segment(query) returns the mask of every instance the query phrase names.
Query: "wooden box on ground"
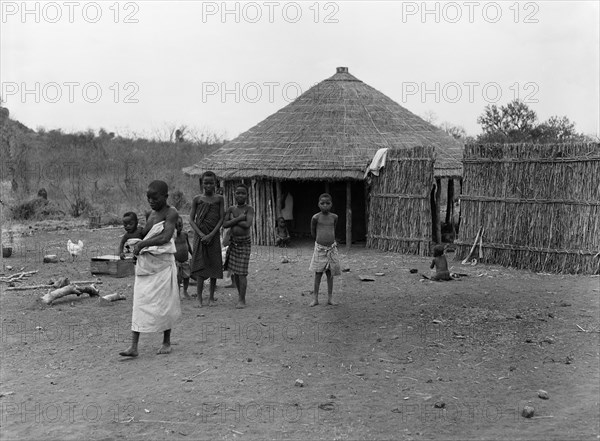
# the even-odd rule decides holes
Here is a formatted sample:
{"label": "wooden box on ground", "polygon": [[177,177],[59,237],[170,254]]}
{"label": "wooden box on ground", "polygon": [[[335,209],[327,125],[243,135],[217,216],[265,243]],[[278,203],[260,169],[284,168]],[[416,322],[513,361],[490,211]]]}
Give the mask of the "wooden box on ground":
{"label": "wooden box on ground", "polygon": [[135,275],[135,267],[132,259],[121,260],[117,255],[105,255],[92,258],[91,261],[90,267],[92,275],[101,274],[108,275],[119,278]]}

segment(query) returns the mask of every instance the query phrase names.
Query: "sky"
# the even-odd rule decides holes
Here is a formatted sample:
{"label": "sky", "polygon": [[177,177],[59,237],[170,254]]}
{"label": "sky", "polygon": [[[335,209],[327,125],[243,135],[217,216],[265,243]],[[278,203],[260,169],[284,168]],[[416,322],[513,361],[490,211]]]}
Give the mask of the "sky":
{"label": "sky", "polygon": [[337,66],[348,67],[350,73],[421,117],[464,127],[470,136],[482,132],[476,120],[488,104],[504,105],[518,97],[537,113],[540,122],[552,116],[567,116],[581,133],[598,136],[600,115],[600,10],[599,1],[466,1],[446,2],[398,1],[202,2],[198,1],[72,2],[1,1],[0,6],[0,94],[12,117],[32,128],[61,129],[67,132],[101,128],[118,134],[165,138],[173,127],[186,126],[191,134],[214,134],[230,139],[259,123],[317,83],[335,74]]}

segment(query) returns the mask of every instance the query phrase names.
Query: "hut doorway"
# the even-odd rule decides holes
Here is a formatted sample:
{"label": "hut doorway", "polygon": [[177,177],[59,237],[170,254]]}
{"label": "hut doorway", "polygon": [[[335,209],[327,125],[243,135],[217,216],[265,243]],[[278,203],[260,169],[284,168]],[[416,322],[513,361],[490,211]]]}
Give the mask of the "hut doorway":
{"label": "hut doorway", "polygon": [[[346,181],[329,182],[325,181],[283,181],[281,185],[282,191],[282,202],[286,199],[287,195],[291,194],[293,198],[293,221],[289,222],[290,226],[290,232],[291,236],[311,238],[310,228],[312,216],[319,211],[318,204],[318,198],[323,192],[331,194],[333,201],[332,212],[338,215],[338,222],[336,230],[336,238],[339,243],[346,243]],[[363,242],[366,238],[366,211],[365,190],[364,181],[352,181],[351,186],[352,230],[352,242]]]}

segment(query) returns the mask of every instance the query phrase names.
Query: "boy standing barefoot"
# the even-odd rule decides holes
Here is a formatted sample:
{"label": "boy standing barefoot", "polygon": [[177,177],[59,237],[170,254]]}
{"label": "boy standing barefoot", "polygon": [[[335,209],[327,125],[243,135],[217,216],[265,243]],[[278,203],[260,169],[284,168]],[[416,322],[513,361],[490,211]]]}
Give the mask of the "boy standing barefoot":
{"label": "boy standing barefoot", "polygon": [[335,237],[335,229],[337,224],[338,216],[330,211],[332,207],[332,199],[330,195],[326,193],[319,196],[319,207],[321,211],[313,216],[311,220],[311,233],[315,240],[315,246],[313,255],[309,269],[315,272],[314,287],[314,299],[310,306],[318,305],[318,298],[320,283],[324,271],[327,277],[328,295],[327,305],[334,305],[332,300],[333,286],[333,276],[339,276],[341,272]]}
{"label": "boy standing barefoot", "polygon": [[229,207],[225,215],[225,220],[223,224],[224,228],[230,228],[230,244],[227,250],[224,266],[224,270],[230,271],[238,291],[239,298],[236,307],[238,309],[245,308],[246,304],[245,300],[247,285],[247,278],[251,249],[251,245],[250,228],[253,222],[254,214],[254,208],[246,204],[248,196],[248,189],[246,185],[242,184],[238,184],[235,189],[235,194],[236,206]]}
{"label": "boy standing barefoot", "polygon": [[177,250],[173,239],[178,215],[177,210],[167,204],[168,192],[168,185],[162,181],[153,181],[149,186],[147,192],[147,199],[152,210],[143,229],[143,239],[135,244],[133,252],[137,259],[135,274],[134,292],[132,318],[132,344],[126,351],[120,352],[120,355],[134,357],[138,356],[138,344],[140,332],[164,332],[162,347],[158,350],[158,354],[167,354],[171,352],[170,336],[172,327],[179,319],[181,315],[177,272],[174,255]]}

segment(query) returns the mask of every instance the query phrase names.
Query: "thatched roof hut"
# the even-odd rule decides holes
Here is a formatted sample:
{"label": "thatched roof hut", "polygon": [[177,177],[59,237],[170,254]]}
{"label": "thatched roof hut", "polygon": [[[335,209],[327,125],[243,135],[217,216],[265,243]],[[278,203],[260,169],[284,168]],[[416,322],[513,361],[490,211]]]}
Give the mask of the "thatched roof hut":
{"label": "thatched roof hut", "polygon": [[[332,191],[336,183],[343,183],[347,190],[359,195],[343,210],[338,210],[338,216],[352,207],[357,228],[365,223],[364,183],[365,169],[379,148],[407,148],[431,145],[435,150],[434,174],[436,178],[459,178],[462,174],[462,145],[444,132],[401,106],[382,93],[351,75],[346,67],[339,67],[335,75],[319,83],[301,95],[291,103],[240,135],[194,165],[182,170],[189,175],[199,175],[210,169],[226,182],[249,180],[275,183],[273,216],[277,214],[281,204],[279,192],[282,185],[294,193],[295,199],[301,193],[306,194],[306,184],[313,198],[325,190]],[[334,195],[334,204],[341,208],[350,195],[343,196],[343,188],[338,198]],[[304,221],[301,211],[309,208],[295,200],[294,211]],[[309,212],[316,212],[317,202],[312,199]],[[294,184],[305,180],[305,187],[300,191]],[[266,201],[258,201],[256,195],[252,203],[259,205]],[[261,240],[258,233],[257,240],[269,244],[271,240]]]}
{"label": "thatched roof hut", "polygon": [[363,180],[365,167],[379,148],[394,147],[434,146],[436,151],[435,177],[460,177],[462,173],[462,145],[444,132],[398,104],[382,93],[351,75],[346,67],[339,67],[336,74],[314,86],[295,100],[225,145],[195,165],[184,169],[185,174],[196,175],[210,169],[224,179],[260,178],[306,180]]}

